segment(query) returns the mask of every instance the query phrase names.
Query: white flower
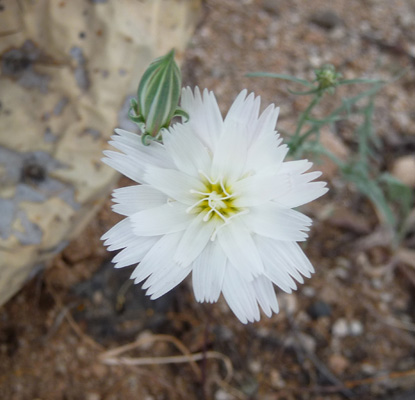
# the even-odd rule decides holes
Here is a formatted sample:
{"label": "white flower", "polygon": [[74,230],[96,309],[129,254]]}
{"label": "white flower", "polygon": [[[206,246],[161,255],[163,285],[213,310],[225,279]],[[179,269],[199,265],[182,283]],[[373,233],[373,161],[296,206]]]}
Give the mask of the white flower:
{"label": "white flower", "polygon": [[294,279],[303,284],[303,276],[310,277],[313,267],[297,243],[306,239],[311,219],[292,208],[305,204],[323,195],[327,190],[324,182],[310,182],[320,176],[320,172],[304,173],[313,165],[306,160],[283,162],[288,150],[274,130],[279,111],[271,104],[259,117],[260,99],[242,90],[223,121],[213,93],[205,90],[202,95],[197,87],[193,94],[189,87],[182,92],[181,106],[190,116],[189,122],[177,123],[163,133],[163,144],[153,142],[148,146],[143,145],[136,134],[117,129],[110,144],[122,152],[105,151],[104,162],[140,184],[115,190],[113,210],[127,217],[106,233],[102,238],[110,251],[122,249],[113,259],[116,269],[138,263],[131,276],[137,284],[145,280],[143,287],[152,299],[158,298],[180,283],[191,271],[195,298],[200,302],[216,302],[221,293],[239,320],[244,323],[260,319],[259,304],[267,316],[279,311],[273,283],[289,294],[296,286]]}

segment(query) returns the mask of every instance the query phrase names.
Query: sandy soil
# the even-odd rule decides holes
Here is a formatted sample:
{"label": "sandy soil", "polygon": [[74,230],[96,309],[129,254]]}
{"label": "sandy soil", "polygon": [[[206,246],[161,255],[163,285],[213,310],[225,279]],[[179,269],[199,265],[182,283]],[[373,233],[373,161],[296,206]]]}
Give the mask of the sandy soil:
{"label": "sandy soil", "polygon": [[[44,273],[36,277],[0,311],[0,400],[51,399],[63,400],[170,399],[345,399],[350,398],[407,400],[415,398],[415,299],[414,232],[407,234],[400,249],[394,249],[385,235],[374,207],[350,185],[345,183],[332,165],[322,164],[331,189],[327,196],[302,210],[316,221],[305,249],[316,269],[315,275],[291,295],[277,292],[282,311],[277,315],[246,326],[239,323],[222,300],[217,305],[201,305],[194,302],[189,281],[159,300],[150,302],[139,288],[128,284],[129,270],[112,270],[110,258],[98,238],[120,218],[110,211],[110,199],[85,232],[56,258]],[[375,104],[375,127],[382,146],[376,155],[378,164],[383,171],[392,171],[398,159],[415,152],[415,72],[415,3],[410,0],[311,0],[207,0],[199,26],[189,46],[183,69],[183,84],[214,90],[224,112],[244,87],[262,96],[264,106],[272,102],[282,107],[277,129],[290,133],[307,99],[289,94],[290,84],[275,80],[243,77],[247,72],[262,71],[293,74],[304,79],[313,78],[313,69],[325,63],[332,63],[348,78],[366,77],[388,79],[408,67],[405,76],[383,89]],[[110,366],[107,351],[139,339],[137,345],[127,354],[145,365],[131,366],[119,358]],[[347,154],[354,149],[350,136],[351,125],[346,124],[339,132],[335,145]],[[344,95],[355,93],[357,88],[350,88],[324,100],[317,112],[322,114]],[[161,364],[170,356],[182,356],[181,363]],[[207,360],[203,361],[189,355],[207,352]],[[121,179],[119,186],[129,185],[128,179]]]}

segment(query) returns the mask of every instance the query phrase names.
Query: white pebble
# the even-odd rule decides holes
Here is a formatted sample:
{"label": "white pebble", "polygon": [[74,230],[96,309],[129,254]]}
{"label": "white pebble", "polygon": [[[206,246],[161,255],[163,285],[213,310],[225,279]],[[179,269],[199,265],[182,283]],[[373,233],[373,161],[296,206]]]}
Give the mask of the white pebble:
{"label": "white pebble", "polygon": [[357,320],[351,320],[349,324],[350,334],[354,336],[358,336],[362,334],[364,330],[364,328],[361,322]]}
{"label": "white pebble", "polygon": [[231,400],[232,397],[231,397],[229,393],[225,392],[223,389],[219,389],[215,394],[215,400]]}
{"label": "white pebble", "polygon": [[297,308],[297,300],[296,296],[291,294],[286,293],[282,293],[279,297],[280,308],[288,314],[293,314],[296,312]]}
{"label": "white pebble", "polygon": [[348,336],[358,336],[362,334],[364,330],[363,324],[360,321],[356,320],[347,321],[345,318],[339,318],[334,324],[332,330],[333,336],[341,338]]}
{"label": "white pebble", "polygon": [[333,335],[337,337],[344,337],[348,335],[349,331],[348,323],[347,323],[346,319],[342,318],[339,318],[334,324],[332,330]]}

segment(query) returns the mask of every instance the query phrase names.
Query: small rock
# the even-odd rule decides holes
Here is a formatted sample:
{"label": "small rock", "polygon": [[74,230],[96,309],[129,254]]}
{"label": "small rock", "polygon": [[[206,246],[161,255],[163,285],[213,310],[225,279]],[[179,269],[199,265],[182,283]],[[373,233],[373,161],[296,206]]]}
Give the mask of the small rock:
{"label": "small rock", "polygon": [[87,353],[87,349],[84,347],[80,347],[82,346],[76,348],[76,350],[77,356],[82,359],[83,357],[84,359]]}
{"label": "small rock", "polygon": [[316,349],[317,344],[315,339],[310,335],[301,332],[296,336],[291,336],[287,337],[284,341],[284,346],[287,348],[302,348],[306,350],[306,351],[310,353],[314,353]]}
{"label": "small rock", "polygon": [[279,297],[280,308],[286,312],[288,314],[293,314],[296,312],[297,308],[297,300],[296,296],[291,294],[286,293],[282,293]]}
{"label": "small rock", "polygon": [[360,321],[356,320],[347,321],[345,318],[339,318],[334,324],[332,330],[333,335],[337,337],[342,338],[348,336],[358,336],[362,334],[364,330],[363,324]]}
{"label": "small rock", "polygon": [[273,387],[282,388],[286,386],[286,383],[282,377],[278,370],[273,369],[270,374],[270,378],[271,384]]}
{"label": "small rock", "polygon": [[350,320],[349,328],[350,334],[354,336],[358,336],[362,334],[364,330],[363,324],[360,321],[356,320],[352,320],[351,322]]}
{"label": "small rock", "polygon": [[262,368],[262,365],[258,360],[254,360],[249,363],[249,368],[252,373],[256,374],[260,372]]}
{"label": "small rock", "polygon": [[301,332],[300,334],[299,332],[299,340],[301,341],[302,347],[308,351],[310,353],[315,353],[315,352],[317,345],[315,338],[310,335],[306,334]]}
{"label": "small rock", "polygon": [[86,394],[86,400],[101,400],[101,396],[98,393],[92,392]]}
{"label": "small rock", "polygon": [[402,182],[410,187],[415,188],[415,155],[407,155],[409,156],[404,156],[397,159],[394,163],[392,167],[392,175],[393,175]]}
{"label": "small rock", "polygon": [[225,326],[221,325],[218,326],[214,328],[214,333],[215,335],[219,341],[227,341],[234,340],[234,332],[230,329]]}
{"label": "small rock", "polygon": [[101,305],[104,299],[104,297],[102,291],[98,290],[95,290],[92,297],[93,304],[97,306]]}
{"label": "small rock", "polygon": [[231,400],[232,398],[232,396],[222,389],[219,389],[215,394],[215,400]]}
{"label": "small rock", "polygon": [[270,14],[277,16],[281,13],[280,12],[277,0],[263,0],[263,9]]}
{"label": "small rock", "polygon": [[320,318],[321,317],[330,316],[332,311],[330,305],[323,301],[319,300],[314,302],[308,307],[307,312],[311,318],[316,319]]}
{"label": "small rock", "polygon": [[67,368],[66,364],[64,362],[60,362],[60,360],[55,366],[55,371],[59,373],[59,374],[66,375],[68,371]]}
{"label": "small rock", "polygon": [[340,338],[345,337],[347,336],[349,332],[349,328],[347,320],[343,318],[339,318],[334,324],[332,330],[333,335]]}
{"label": "small rock", "polygon": [[316,291],[314,287],[308,286],[304,286],[302,289],[302,294],[304,294],[304,296],[311,298],[315,296],[316,295]]}
{"label": "small rock", "polygon": [[367,363],[362,363],[360,367],[361,371],[365,374],[370,375],[374,375],[378,371],[376,367],[374,365]]}
{"label": "small rock", "polygon": [[313,14],[310,18],[310,22],[322,28],[327,30],[331,30],[337,26],[338,26],[344,23],[343,22],[341,18],[334,12],[330,10],[326,10],[328,11],[319,11]]}
{"label": "small rock", "polygon": [[334,354],[329,357],[328,363],[331,370],[337,375],[342,375],[347,367],[349,366],[349,362],[346,358],[339,354]]}
{"label": "small rock", "polygon": [[379,293],[381,294],[379,295],[382,301],[382,302],[386,303],[390,303],[393,299],[393,297],[392,293],[384,292],[383,293]]}

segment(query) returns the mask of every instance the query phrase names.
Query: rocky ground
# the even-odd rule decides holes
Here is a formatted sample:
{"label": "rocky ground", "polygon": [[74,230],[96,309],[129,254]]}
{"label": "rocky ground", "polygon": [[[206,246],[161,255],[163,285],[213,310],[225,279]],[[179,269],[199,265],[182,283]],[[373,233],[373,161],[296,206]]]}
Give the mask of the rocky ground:
{"label": "rocky ground", "polygon": [[[44,273],[37,276],[0,311],[0,398],[15,400],[38,399],[46,400],[185,399],[375,399],[409,400],[415,398],[415,229],[409,229],[398,247],[394,247],[382,226],[379,214],[353,185],[345,183],[334,166],[327,161],[320,165],[331,188],[330,193],[303,210],[315,221],[305,249],[317,272],[294,294],[277,293],[282,310],[279,314],[255,324],[241,325],[222,300],[217,305],[200,305],[194,302],[189,281],[153,303],[145,298],[140,288],[129,285],[129,270],[113,270],[99,237],[120,219],[110,211],[110,200],[83,234],[58,256]],[[282,108],[277,128],[284,134],[292,131],[299,113],[305,109],[307,98],[289,94],[292,84],[275,80],[245,77],[246,72],[265,71],[296,75],[304,79],[313,79],[313,69],[330,62],[347,78],[369,77],[389,80],[407,68],[407,73],[381,90],[375,102],[374,126],[381,145],[376,151],[377,168],[390,172],[414,186],[415,118],[415,4],[410,0],[311,0],[206,0],[198,28],[189,46],[183,67],[183,84],[214,90],[224,113],[239,92],[245,87],[261,96],[265,105],[273,101]],[[355,149],[347,123],[342,129],[326,132],[327,147],[348,157]],[[355,93],[359,88],[350,87],[326,98],[316,112],[322,115],[344,96]],[[124,354],[142,365],[129,365],[123,355],[106,353],[111,349],[134,342],[134,347]],[[118,186],[129,185],[128,180],[123,178]]]}

